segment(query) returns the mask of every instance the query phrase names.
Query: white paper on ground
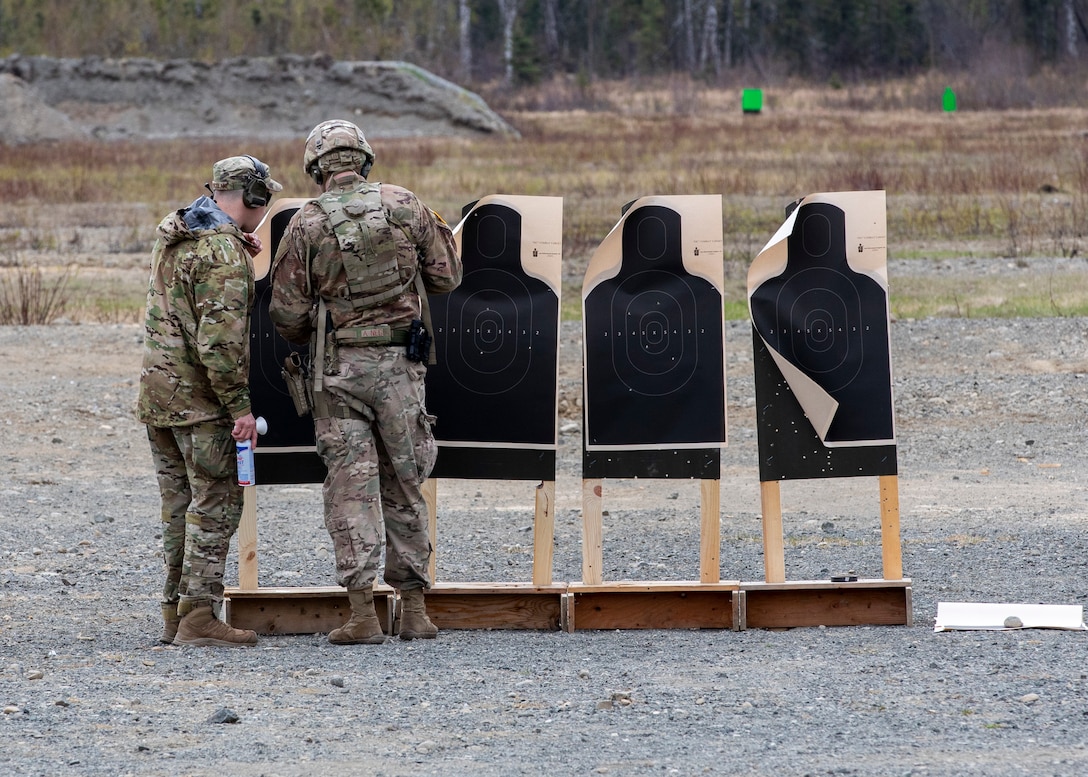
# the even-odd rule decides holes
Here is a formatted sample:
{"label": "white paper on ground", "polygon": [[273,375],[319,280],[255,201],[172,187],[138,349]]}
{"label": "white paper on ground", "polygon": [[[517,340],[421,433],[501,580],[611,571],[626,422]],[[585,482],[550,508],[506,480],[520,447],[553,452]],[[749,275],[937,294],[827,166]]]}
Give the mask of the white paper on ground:
{"label": "white paper on ground", "polygon": [[[1088,630],[1083,621],[1083,607],[1079,605],[1049,605],[1010,603],[974,603],[938,602],[935,632],[954,630],[1010,630],[1018,628],[1043,628],[1069,630]],[[1014,625],[1013,617],[1019,619],[1021,625]]]}

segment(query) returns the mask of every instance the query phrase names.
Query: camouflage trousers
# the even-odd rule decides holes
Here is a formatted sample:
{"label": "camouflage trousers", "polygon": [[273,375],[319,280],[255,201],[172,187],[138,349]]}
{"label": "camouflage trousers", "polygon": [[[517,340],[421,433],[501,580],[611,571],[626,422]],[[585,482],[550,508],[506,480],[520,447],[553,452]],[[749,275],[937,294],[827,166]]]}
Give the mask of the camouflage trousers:
{"label": "camouflage trousers", "polygon": [[243,490],[237,483],[235,446],[230,427],[219,423],[205,423],[187,427],[146,427],[160,491],[163,546],[166,578],[163,590],[163,603],[179,602],[179,612],[183,614],[196,605],[206,603],[218,608],[223,597],[225,564],[230,541],[240,522],[243,504]]}
{"label": "camouflage trousers", "polygon": [[426,366],[407,360],[403,347],[389,346],[340,347],[334,374],[324,376],[326,392],[331,398],[333,416],[315,419],[316,446],[329,472],[323,486],[325,522],[335,549],[337,584],[354,590],[375,582],[385,538],[384,582],[401,590],[430,587],[428,567],[432,551],[428,532],[429,518],[421,487],[433,468],[437,451],[432,430],[433,417],[426,414],[424,381]]}

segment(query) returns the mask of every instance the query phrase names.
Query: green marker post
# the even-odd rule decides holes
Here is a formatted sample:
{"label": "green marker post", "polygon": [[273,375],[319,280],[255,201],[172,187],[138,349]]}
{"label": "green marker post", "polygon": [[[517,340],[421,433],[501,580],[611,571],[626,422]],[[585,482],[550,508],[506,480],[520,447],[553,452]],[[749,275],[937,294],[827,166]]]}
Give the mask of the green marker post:
{"label": "green marker post", "polygon": [[761,89],[749,89],[747,88],[742,90],[742,111],[746,114],[757,114],[761,112],[763,96]]}
{"label": "green marker post", "polygon": [[943,110],[946,112],[955,112],[957,109],[957,100],[955,92],[953,91],[951,87],[946,87],[944,91],[942,100]]}

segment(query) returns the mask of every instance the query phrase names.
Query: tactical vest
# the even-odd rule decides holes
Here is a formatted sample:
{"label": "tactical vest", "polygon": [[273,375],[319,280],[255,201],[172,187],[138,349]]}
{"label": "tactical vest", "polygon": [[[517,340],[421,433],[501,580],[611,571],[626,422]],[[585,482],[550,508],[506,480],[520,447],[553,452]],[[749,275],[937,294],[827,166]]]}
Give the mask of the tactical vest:
{"label": "tactical vest", "polygon": [[349,192],[326,192],[316,199],[316,203],[328,217],[340,247],[347,278],[347,288],[344,295],[356,311],[372,308],[399,296],[411,285],[414,274],[410,268],[404,268],[404,276],[398,261],[396,244],[393,238],[393,224],[385,212],[380,193],[381,183],[365,183]]}

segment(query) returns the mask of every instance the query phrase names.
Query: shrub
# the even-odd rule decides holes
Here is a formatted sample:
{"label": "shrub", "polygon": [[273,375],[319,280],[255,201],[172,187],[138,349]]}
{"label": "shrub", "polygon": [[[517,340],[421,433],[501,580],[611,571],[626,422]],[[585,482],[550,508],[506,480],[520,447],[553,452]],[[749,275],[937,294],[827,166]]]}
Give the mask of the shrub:
{"label": "shrub", "polygon": [[17,258],[10,266],[0,268],[0,325],[35,325],[52,323],[62,315],[69,302],[68,285],[75,272],[73,265],[66,267],[53,277],[47,278],[40,267],[28,265]]}

